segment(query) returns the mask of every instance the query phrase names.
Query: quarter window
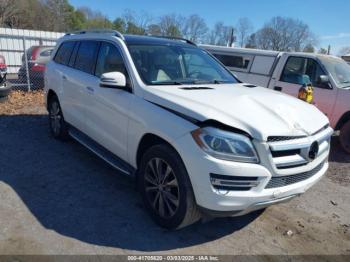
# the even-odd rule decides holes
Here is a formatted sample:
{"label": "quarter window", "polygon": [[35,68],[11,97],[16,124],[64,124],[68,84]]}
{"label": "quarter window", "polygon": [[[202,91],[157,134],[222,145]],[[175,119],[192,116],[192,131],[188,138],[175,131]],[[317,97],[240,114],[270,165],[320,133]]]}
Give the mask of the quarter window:
{"label": "quarter window", "polygon": [[65,42],[63,43],[62,43],[55,56],[54,61],[60,64],[67,65],[69,62],[70,57],[72,52],[74,48],[75,42]]}
{"label": "quarter window", "polygon": [[241,56],[225,55],[221,54],[214,54],[214,56],[226,66],[229,67],[233,67],[243,69],[247,69],[249,65],[251,59]]}
{"label": "quarter window", "polygon": [[99,42],[95,41],[82,41],[79,47],[79,49],[75,60],[75,64],[74,67],[78,70],[91,74],[93,74],[95,65],[96,57],[97,51],[98,53]]}

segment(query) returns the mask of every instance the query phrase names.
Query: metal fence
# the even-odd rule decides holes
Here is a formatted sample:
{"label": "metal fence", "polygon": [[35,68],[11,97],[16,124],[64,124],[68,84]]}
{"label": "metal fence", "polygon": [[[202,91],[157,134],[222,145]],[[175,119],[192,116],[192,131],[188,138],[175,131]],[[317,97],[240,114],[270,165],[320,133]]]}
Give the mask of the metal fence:
{"label": "metal fence", "polygon": [[41,89],[45,86],[44,85],[43,77],[44,77],[45,66],[49,59],[53,48],[56,44],[57,39],[64,35],[61,33],[29,30],[2,28],[0,28],[0,54],[5,60],[8,81],[11,85],[12,89],[29,90],[27,91]]}

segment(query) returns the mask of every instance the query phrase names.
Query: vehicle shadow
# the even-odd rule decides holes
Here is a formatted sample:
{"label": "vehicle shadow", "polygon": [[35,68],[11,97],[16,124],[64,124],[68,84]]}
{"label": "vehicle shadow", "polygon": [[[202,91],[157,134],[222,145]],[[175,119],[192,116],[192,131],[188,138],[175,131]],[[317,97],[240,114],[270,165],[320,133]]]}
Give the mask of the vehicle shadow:
{"label": "vehicle shadow", "polygon": [[144,209],[139,195],[135,189],[133,180],[120,174],[79,144],[72,141],[63,143],[55,140],[48,135],[47,117],[42,115],[20,115],[18,116],[0,116],[0,180],[12,187],[38,221],[47,229],[53,230],[62,235],[74,238],[90,244],[141,251],[161,251],[196,245],[223,237],[244,227],[256,219],[261,213],[257,212],[243,217],[235,218],[222,218],[211,221],[204,224],[200,223],[177,231],[167,231],[154,224]]}
{"label": "vehicle shadow", "polygon": [[350,163],[350,154],[347,154],[342,148],[339,141],[339,136],[333,136],[331,142],[331,148],[330,152],[329,159],[330,162],[343,163]]}

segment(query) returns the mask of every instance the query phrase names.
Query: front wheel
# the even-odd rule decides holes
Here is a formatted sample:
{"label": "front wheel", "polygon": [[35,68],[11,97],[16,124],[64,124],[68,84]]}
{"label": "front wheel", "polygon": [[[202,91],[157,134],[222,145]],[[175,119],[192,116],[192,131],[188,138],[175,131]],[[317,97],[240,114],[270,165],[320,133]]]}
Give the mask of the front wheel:
{"label": "front wheel", "polygon": [[157,145],[150,148],[142,157],[139,172],[139,186],[145,206],[156,223],[163,227],[170,229],[178,229],[191,224],[199,220],[201,216],[196,205],[192,189],[185,166],[176,151],[169,146],[165,145]]}
{"label": "front wheel", "polygon": [[344,124],[340,130],[340,133],[339,137],[340,143],[344,151],[346,151],[349,155],[350,153],[350,120]]}

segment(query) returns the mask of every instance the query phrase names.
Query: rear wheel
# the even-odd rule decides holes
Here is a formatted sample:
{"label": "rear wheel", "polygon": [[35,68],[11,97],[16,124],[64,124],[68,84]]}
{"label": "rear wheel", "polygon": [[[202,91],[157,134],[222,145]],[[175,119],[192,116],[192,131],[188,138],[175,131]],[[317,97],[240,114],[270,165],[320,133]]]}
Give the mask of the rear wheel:
{"label": "rear wheel", "polygon": [[191,224],[199,220],[201,217],[196,205],[192,189],[185,166],[178,155],[170,146],[164,145],[156,145],[148,150],[142,157],[139,172],[139,185],[145,206],[156,223],[163,227],[170,229],[177,229]]}
{"label": "rear wheel", "polygon": [[49,125],[51,133],[55,139],[66,140],[68,137],[68,130],[66,122],[65,122],[59,102],[56,96],[53,96],[49,101],[48,107],[49,111]]}
{"label": "rear wheel", "polygon": [[350,120],[344,124],[340,130],[340,132],[339,139],[342,147],[346,152],[350,154]]}

